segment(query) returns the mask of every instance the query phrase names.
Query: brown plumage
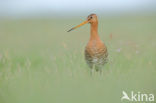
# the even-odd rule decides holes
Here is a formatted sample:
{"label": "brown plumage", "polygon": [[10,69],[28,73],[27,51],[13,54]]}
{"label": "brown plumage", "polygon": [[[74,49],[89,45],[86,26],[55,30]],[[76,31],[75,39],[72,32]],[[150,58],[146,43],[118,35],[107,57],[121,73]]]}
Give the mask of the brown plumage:
{"label": "brown plumage", "polygon": [[91,27],[90,34],[90,38],[88,43],[85,49],[85,59],[87,63],[91,69],[95,69],[97,71],[101,70],[104,65],[107,61],[107,58],[108,54],[107,49],[105,45],[100,39],[99,35],[98,34],[98,20],[96,14],[92,14],[88,16],[86,21],[75,27],[69,30],[70,31],[83,25],[87,23],[90,23]]}

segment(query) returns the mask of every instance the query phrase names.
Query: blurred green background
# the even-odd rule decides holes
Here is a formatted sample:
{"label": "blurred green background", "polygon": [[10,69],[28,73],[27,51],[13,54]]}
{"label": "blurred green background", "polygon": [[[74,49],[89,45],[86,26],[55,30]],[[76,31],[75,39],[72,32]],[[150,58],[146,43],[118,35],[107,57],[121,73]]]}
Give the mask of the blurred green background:
{"label": "blurred green background", "polygon": [[[136,11],[138,12],[121,12],[113,11],[115,12],[107,11],[106,13],[99,11],[103,8],[100,8],[92,11],[98,15],[99,21],[99,35],[106,45],[109,53],[109,61],[103,69],[103,75],[96,73],[91,76],[89,67],[86,64],[84,58],[84,49],[89,39],[90,28],[89,24],[86,25],[69,33],[67,31],[72,27],[82,22],[89,15],[91,10],[79,12],[75,15],[74,12],[67,13],[63,11],[58,15],[47,15],[49,12],[43,15],[32,16],[31,14],[10,12],[11,9],[7,9],[7,6],[3,7],[3,13],[1,8],[0,31],[0,103],[81,103],[121,103],[122,91],[126,91],[129,96],[131,91],[151,94],[156,94],[156,53],[156,12],[153,11],[152,1],[147,7],[151,6],[150,10],[146,8],[139,12],[137,8],[131,11]],[[129,102],[125,100],[124,103]],[[29,10],[33,12],[33,9]]]}

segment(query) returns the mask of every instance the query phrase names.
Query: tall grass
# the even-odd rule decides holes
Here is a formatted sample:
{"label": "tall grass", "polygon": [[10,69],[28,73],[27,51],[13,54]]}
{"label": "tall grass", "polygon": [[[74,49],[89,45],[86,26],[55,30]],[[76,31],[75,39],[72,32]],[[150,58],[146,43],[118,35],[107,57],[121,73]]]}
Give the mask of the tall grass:
{"label": "tall grass", "polygon": [[109,61],[103,69],[103,75],[96,73],[91,76],[90,74],[90,70],[86,64],[84,58],[84,48],[89,38],[89,25],[80,28],[69,33],[65,32],[82,21],[78,19],[47,19],[9,20],[3,20],[0,24],[0,103],[121,103],[122,92],[123,90],[128,93],[131,91],[156,94],[156,63],[156,32],[155,28],[156,24],[155,16],[141,16],[139,17],[135,17],[99,18],[99,33],[101,38],[108,47],[109,55]]}

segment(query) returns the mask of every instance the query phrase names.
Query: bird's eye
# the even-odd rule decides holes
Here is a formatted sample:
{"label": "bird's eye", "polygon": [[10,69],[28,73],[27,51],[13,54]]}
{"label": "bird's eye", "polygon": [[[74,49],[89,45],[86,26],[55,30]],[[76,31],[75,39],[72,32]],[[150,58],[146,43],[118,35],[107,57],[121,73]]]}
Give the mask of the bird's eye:
{"label": "bird's eye", "polygon": [[90,19],[94,18],[92,17],[91,15]]}

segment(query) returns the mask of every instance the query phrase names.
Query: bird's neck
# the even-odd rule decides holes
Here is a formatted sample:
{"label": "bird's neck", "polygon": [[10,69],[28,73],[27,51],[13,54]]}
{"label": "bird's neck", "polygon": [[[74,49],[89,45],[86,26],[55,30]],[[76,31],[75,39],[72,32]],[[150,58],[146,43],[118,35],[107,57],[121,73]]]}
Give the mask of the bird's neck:
{"label": "bird's neck", "polygon": [[98,22],[94,22],[96,23],[91,23],[91,27],[90,40],[99,40],[100,39],[98,33]]}

